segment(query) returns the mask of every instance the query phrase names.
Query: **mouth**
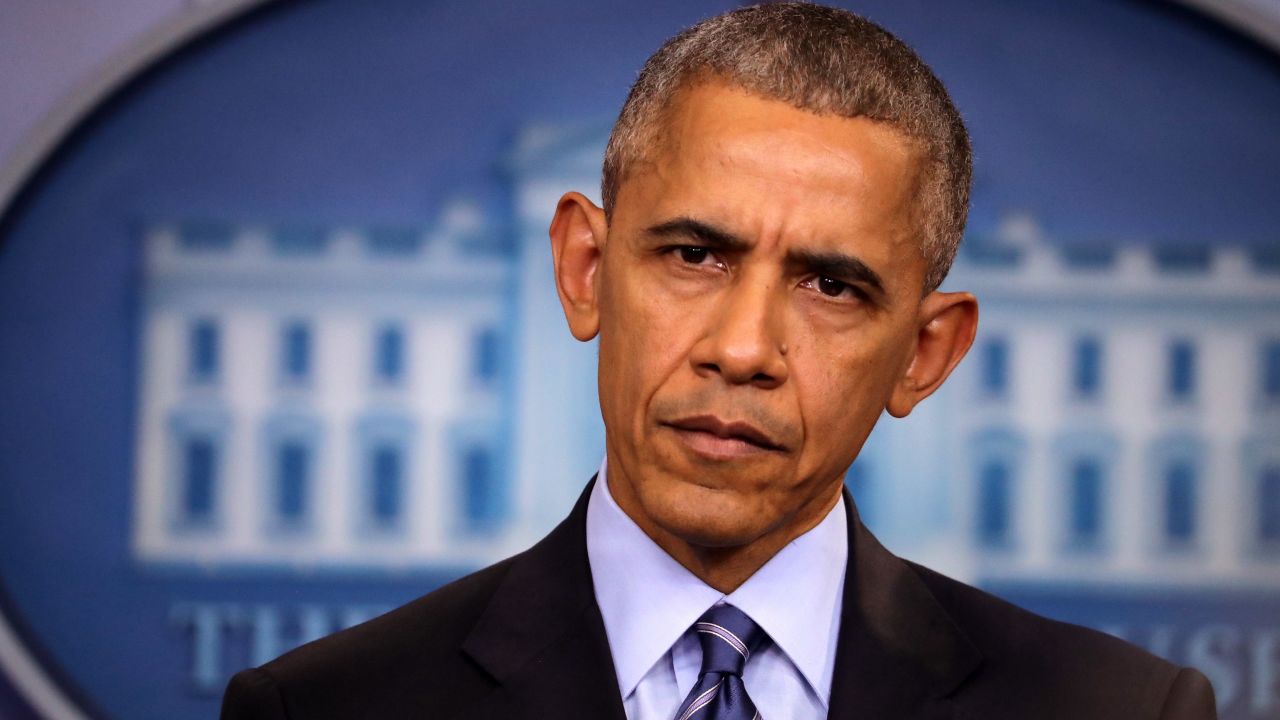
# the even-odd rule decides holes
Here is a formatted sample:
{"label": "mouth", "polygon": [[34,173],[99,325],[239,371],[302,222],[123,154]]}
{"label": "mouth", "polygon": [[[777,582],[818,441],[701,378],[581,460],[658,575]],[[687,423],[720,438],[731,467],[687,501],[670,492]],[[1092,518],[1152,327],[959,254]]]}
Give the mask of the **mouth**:
{"label": "mouth", "polygon": [[729,459],[753,455],[764,452],[786,452],[785,447],[760,428],[745,421],[725,421],[713,415],[699,415],[661,423],[677,433],[687,446],[700,454],[716,459]]}

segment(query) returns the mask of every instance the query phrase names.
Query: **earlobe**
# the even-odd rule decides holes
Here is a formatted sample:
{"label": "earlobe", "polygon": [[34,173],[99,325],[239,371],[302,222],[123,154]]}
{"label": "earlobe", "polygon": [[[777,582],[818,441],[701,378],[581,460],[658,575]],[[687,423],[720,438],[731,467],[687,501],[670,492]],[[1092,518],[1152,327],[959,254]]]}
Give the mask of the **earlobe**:
{"label": "earlobe", "polygon": [[923,400],[940,387],[967,352],[975,337],[978,318],[978,304],[972,293],[949,293],[933,292],[922,301],[914,353],[906,371],[899,380],[886,406],[886,410],[895,417],[905,417]]}
{"label": "earlobe", "polygon": [[607,234],[607,223],[602,209],[580,193],[568,192],[560,199],[549,229],[557,291],[572,334],[580,341],[588,341],[595,337],[599,329],[599,295],[597,274]]}

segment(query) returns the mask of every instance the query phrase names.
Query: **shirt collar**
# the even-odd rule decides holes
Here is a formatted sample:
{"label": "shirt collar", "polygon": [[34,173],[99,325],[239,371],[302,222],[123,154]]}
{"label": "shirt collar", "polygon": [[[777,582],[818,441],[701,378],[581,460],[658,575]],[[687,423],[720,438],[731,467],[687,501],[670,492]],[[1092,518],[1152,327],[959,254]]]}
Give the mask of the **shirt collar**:
{"label": "shirt collar", "polygon": [[847,525],[843,497],[818,525],[783,548],[739,588],[727,596],[702,582],[652,541],[617,504],[607,487],[607,460],[603,462],[587,508],[587,549],[597,601],[603,618],[622,694],[627,698],[648,671],[707,609],[721,600],[736,605],[761,626],[799,670],[824,705],[829,703],[847,552]]}

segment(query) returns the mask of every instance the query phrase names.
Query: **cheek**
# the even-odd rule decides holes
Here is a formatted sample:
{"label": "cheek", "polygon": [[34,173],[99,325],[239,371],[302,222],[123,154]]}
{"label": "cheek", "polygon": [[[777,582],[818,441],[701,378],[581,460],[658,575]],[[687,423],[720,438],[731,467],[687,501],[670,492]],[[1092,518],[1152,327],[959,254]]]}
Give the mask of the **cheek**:
{"label": "cheek", "polygon": [[849,461],[878,419],[888,400],[897,374],[898,354],[894,348],[868,338],[845,338],[841,337],[799,348],[791,373],[804,422],[808,450],[805,464],[815,469],[841,466]]}
{"label": "cheek", "polygon": [[676,370],[685,357],[694,318],[683,305],[675,302],[633,267],[624,277],[606,285],[607,289],[602,298],[600,341],[601,401],[606,414],[643,414],[643,408],[659,386]]}

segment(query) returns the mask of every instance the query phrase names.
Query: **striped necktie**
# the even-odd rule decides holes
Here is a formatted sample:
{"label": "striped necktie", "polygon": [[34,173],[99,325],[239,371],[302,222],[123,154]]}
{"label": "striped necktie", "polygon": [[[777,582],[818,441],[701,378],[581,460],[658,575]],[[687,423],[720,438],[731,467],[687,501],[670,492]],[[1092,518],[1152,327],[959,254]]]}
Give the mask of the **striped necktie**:
{"label": "striped necktie", "polygon": [[702,649],[702,663],[698,680],[676,715],[676,720],[760,720],[760,714],[747,694],[742,678],[744,667],[753,650],[758,649],[766,638],[764,631],[744,613],[733,605],[721,604],[713,607],[701,616],[694,626]]}

